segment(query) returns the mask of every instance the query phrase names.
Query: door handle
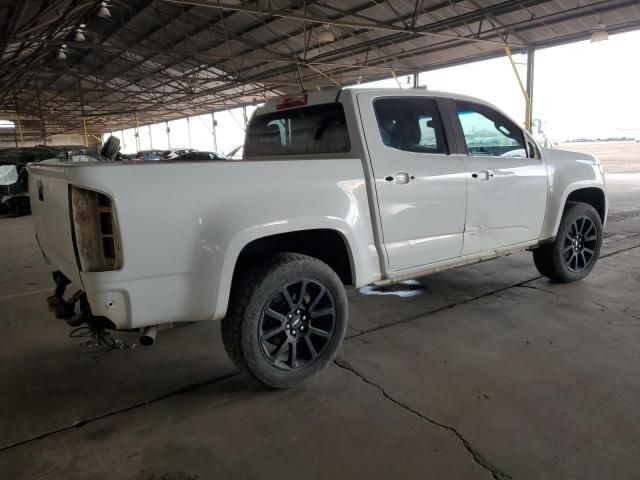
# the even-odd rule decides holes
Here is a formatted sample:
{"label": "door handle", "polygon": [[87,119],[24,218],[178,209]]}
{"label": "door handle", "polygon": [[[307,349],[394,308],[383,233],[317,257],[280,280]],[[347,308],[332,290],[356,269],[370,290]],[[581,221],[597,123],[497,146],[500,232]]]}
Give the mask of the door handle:
{"label": "door handle", "polygon": [[472,175],[473,178],[482,181],[486,181],[493,177],[493,172],[489,170],[479,170],[478,172],[474,172]]}
{"label": "door handle", "polygon": [[415,176],[411,175],[407,172],[402,172],[397,172],[384,178],[388,182],[394,182],[398,184],[406,184],[413,180],[415,180]]}

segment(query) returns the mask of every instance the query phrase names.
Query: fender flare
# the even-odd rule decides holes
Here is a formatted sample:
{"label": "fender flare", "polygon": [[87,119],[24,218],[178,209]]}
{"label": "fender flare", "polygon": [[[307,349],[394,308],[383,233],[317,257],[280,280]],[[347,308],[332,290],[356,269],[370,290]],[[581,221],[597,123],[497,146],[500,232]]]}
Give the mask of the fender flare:
{"label": "fender flare", "polygon": [[325,217],[320,222],[310,222],[310,219],[290,220],[285,223],[276,223],[253,228],[239,232],[231,240],[227,246],[219,277],[221,280],[215,300],[215,311],[213,316],[214,320],[223,318],[226,314],[231,291],[231,284],[238,259],[243,249],[253,241],[281,234],[292,233],[314,230],[329,230],[337,232],[344,242],[349,258],[354,285],[359,277],[367,275],[361,271],[362,253],[353,247],[358,244],[353,233],[342,219]]}
{"label": "fender flare", "polygon": [[546,230],[550,226],[546,219],[545,222],[545,229],[550,235],[546,235],[542,238],[546,240],[553,240],[557,234],[565,207],[566,207],[568,197],[576,191],[588,188],[595,188],[601,191],[605,200],[605,205],[603,223],[603,227],[606,221],[606,216],[608,209],[608,203],[606,191],[602,184],[592,181],[578,181],[570,184],[566,186],[561,197],[560,203],[557,209],[554,209],[555,214],[555,218],[553,221],[553,227],[551,231]]}

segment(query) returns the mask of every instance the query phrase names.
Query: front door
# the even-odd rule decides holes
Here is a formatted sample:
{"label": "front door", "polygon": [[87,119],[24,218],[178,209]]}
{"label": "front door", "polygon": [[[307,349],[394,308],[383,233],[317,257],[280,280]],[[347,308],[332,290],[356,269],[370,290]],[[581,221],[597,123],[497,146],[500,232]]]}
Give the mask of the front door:
{"label": "front door", "polygon": [[385,96],[379,92],[360,92],[357,96],[358,104],[375,183],[384,244],[390,269],[397,271],[458,257],[462,250],[466,203],[466,183],[465,166],[460,155],[450,155],[443,123],[437,101],[433,98],[425,96]]}
{"label": "front door", "polygon": [[463,255],[482,252],[539,239],[546,209],[547,189],[548,180],[546,167],[535,146],[515,123],[499,112],[487,106],[470,102],[454,101],[468,153],[465,159],[468,172],[468,200],[464,240]]}

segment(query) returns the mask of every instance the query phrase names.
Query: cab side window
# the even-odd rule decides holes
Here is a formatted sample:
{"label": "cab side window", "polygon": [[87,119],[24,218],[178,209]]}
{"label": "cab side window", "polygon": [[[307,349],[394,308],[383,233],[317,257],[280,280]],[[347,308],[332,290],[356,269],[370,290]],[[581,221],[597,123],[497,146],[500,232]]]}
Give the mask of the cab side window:
{"label": "cab side window", "polygon": [[513,122],[503,115],[487,106],[466,102],[455,101],[458,116],[461,124],[469,156],[477,156],[510,157],[524,158],[528,156],[524,136],[521,129]]}
{"label": "cab side window", "polygon": [[421,97],[405,98],[392,97],[374,100],[374,109],[382,141],[388,147],[410,152],[440,154],[448,154],[443,126],[437,105],[434,99]]}

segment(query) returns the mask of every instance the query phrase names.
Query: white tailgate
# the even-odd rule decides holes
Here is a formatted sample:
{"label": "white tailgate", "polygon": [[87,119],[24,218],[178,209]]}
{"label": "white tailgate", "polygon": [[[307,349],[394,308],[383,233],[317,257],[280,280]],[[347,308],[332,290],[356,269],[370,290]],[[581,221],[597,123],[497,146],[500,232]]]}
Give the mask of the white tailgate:
{"label": "white tailgate", "polygon": [[40,247],[47,258],[54,268],[60,270],[76,285],[81,285],[73,244],[69,207],[69,187],[63,166],[30,165],[29,170],[29,189],[31,200],[32,216],[34,227]]}

